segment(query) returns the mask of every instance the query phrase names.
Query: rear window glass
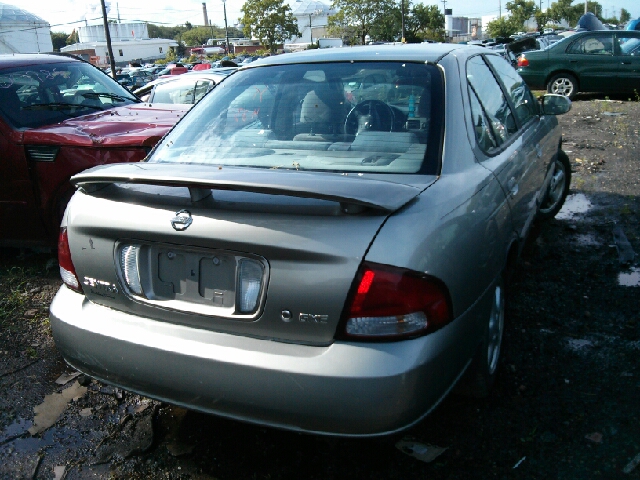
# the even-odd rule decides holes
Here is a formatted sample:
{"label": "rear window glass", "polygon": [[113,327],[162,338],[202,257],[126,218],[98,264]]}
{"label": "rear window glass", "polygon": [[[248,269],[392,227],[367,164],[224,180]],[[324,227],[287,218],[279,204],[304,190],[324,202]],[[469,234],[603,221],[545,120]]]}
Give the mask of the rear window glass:
{"label": "rear window glass", "polygon": [[413,173],[436,173],[438,166],[439,134],[442,123],[442,83],[438,69],[433,65],[393,62],[344,63],[267,66],[241,71],[221,83],[194,108],[163,141],[151,158],[150,162],[206,164],[347,172]]}

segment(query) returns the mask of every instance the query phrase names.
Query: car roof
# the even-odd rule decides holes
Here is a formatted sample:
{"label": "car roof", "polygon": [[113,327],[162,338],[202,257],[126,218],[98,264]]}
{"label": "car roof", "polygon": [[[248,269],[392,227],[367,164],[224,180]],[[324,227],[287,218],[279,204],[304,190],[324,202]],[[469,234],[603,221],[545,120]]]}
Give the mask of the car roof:
{"label": "car roof", "polygon": [[444,56],[454,51],[475,52],[487,52],[483,48],[469,45],[437,43],[423,43],[417,44],[373,45],[351,47],[317,49],[291,53],[268,57],[248,64],[246,68],[256,68],[260,66],[299,63],[316,63],[350,61],[401,61],[437,63]]}
{"label": "car roof", "polygon": [[62,54],[63,55],[55,54],[2,54],[0,57],[0,68],[9,68],[23,66],[43,64],[43,63],[50,64],[58,63],[81,62],[83,61],[74,57]]}

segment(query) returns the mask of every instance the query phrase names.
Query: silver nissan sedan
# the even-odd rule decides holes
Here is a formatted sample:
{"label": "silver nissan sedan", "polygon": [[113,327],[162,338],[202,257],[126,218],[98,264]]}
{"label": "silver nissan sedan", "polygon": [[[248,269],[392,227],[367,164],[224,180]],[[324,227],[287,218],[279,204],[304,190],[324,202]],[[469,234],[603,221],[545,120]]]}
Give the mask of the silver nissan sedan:
{"label": "silver nissan sedan", "polygon": [[72,177],[77,190],[66,210],[59,237],[60,270],[64,283],[51,305],[50,318],[56,345],[70,365],[100,381],[186,408],[263,425],[324,435],[369,436],[389,434],[413,426],[432,410],[456,384],[473,394],[485,394],[497,375],[505,315],[505,285],[534,219],[554,217],[562,205],[570,185],[570,168],[555,115],[569,111],[570,100],[553,94],[536,100],[510,63],[488,49],[450,44],[418,44],[330,49],[274,56],[239,70],[206,95],[162,140],[143,163],[100,166]]}

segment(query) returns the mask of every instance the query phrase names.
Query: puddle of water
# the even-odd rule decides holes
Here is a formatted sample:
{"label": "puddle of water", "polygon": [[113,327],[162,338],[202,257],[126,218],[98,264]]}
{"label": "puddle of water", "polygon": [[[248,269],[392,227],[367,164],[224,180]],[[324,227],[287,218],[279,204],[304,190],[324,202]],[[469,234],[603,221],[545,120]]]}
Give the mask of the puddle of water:
{"label": "puddle of water", "polygon": [[568,339],[568,345],[571,350],[575,351],[579,351],[584,349],[587,348],[593,347],[594,345],[592,341],[584,339]]}
{"label": "puddle of water", "polygon": [[627,286],[631,287],[636,286],[640,286],[640,267],[632,267],[630,272],[623,272],[619,273],[618,280],[618,284],[621,286]]}
{"label": "puddle of water", "polygon": [[584,214],[592,208],[592,204],[584,194],[579,193],[579,194],[568,195],[562,208],[554,218],[562,220],[568,220],[573,219],[577,216]]}
{"label": "puddle of water", "polygon": [[603,244],[597,240],[594,234],[580,234],[575,237],[575,241],[577,245],[584,246],[600,246]]}
{"label": "puddle of water", "polygon": [[13,423],[5,428],[0,434],[0,444],[5,442],[8,439],[22,435],[26,433],[28,429],[32,426],[32,420],[18,419]]}

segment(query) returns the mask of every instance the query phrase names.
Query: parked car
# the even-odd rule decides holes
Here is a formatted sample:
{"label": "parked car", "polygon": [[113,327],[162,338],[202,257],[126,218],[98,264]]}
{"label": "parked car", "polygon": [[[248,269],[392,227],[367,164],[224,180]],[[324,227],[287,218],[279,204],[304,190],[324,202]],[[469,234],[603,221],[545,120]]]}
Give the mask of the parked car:
{"label": "parked car", "polygon": [[194,104],[198,101],[216,85],[234,71],[234,68],[230,68],[219,71],[212,70],[198,71],[179,76],[175,81],[160,82],[153,87],[147,100],[149,103],[188,104]]}
{"label": "parked car", "polygon": [[148,102],[152,92],[156,86],[180,80],[186,82],[186,84],[194,84],[198,80],[205,79],[218,83],[224,78],[237,70],[237,68],[223,67],[225,68],[213,68],[203,71],[187,72],[184,76],[180,75],[167,76],[158,78],[153,81],[148,83],[144,86],[134,90],[133,93],[144,102]]}
{"label": "parked car", "polygon": [[[569,187],[570,170],[555,115],[570,110],[568,98],[550,94],[538,102],[509,63],[489,49],[449,44],[415,44],[315,50],[271,57],[238,70],[198,102],[142,163],[96,167],[72,177],[78,190],[69,203],[59,241],[60,268],[65,283],[51,304],[50,319],[56,345],[70,365],[106,383],[192,409],[268,426],[333,435],[370,436],[400,431],[423,419],[461,379],[477,393],[486,393],[498,372],[505,312],[505,284],[534,219],[551,217],[560,209]],[[380,81],[357,97],[347,93],[373,75]]]}
{"label": "parked car", "polygon": [[63,55],[15,55],[0,55],[0,149],[3,153],[0,163],[0,175],[3,179],[3,187],[0,191],[0,216],[3,226],[0,236],[0,245],[22,246],[40,244],[55,245],[62,214],[73,189],[68,180],[70,176],[95,165],[118,162],[137,162],[143,159],[159,139],[171,128],[187,109],[182,106],[156,106],[140,105],[140,100],[102,71],[79,59]]}
{"label": "parked car", "polygon": [[545,89],[550,93],[565,95],[572,98],[580,92],[619,93],[632,93],[636,90],[640,90],[640,51],[637,46],[640,32],[624,30],[600,30],[578,32],[539,51],[524,52],[518,59],[518,72],[532,89]]}

